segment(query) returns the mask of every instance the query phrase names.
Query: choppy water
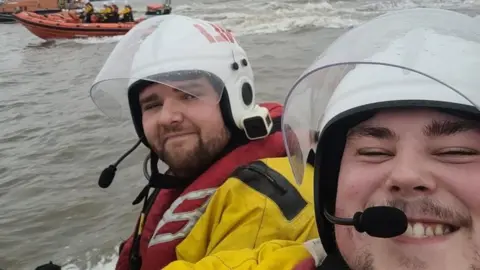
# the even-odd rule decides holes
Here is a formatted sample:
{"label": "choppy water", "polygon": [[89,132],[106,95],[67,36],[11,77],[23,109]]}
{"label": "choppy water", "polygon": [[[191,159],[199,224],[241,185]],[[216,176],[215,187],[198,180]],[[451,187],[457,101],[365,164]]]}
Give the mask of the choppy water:
{"label": "choppy water", "polygon": [[[0,26],[0,269],[31,269],[50,260],[66,265],[63,269],[113,269],[116,259],[116,246],[132,232],[139,209],[130,204],[145,182],[141,166],[146,149],[138,150],[120,165],[115,181],[109,189],[103,190],[97,186],[98,175],[104,167],[113,162],[137,140],[132,125],[113,123],[98,112],[88,96],[89,87],[107,56],[121,37],[45,42],[33,36],[19,24]],[[174,12],[219,22],[234,31],[248,53],[256,74],[256,81],[260,99],[282,101],[290,85],[324,48],[332,40],[347,28],[388,10],[423,6],[456,9],[472,15],[479,13],[480,1],[401,0],[393,1],[371,0],[343,1],[272,1],[258,0],[230,1],[220,0],[190,1],[174,1]],[[146,2],[135,0],[132,5],[137,9],[144,9]]]}

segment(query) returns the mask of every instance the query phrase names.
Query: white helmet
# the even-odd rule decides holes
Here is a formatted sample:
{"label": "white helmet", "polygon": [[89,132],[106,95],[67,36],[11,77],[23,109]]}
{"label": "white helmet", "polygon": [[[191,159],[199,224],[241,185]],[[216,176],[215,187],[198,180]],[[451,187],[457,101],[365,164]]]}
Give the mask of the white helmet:
{"label": "white helmet", "polygon": [[199,93],[199,89],[192,90],[180,87],[176,82],[202,77],[207,78],[214,89],[217,97],[216,102],[220,102],[225,122],[228,128],[243,130],[250,139],[262,138],[268,135],[272,127],[272,123],[267,109],[255,105],[255,93],[253,72],[246,54],[231,33],[217,25],[201,20],[179,15],[166,15],[151,18],[140,23],[127,33],[116,46],[105,63],[91,87],[90,94],[97,107],[109,117],[126,120],[132,117],[138,135],[142,139],[143,133],[140,110],[138,102],[139,90],[143,89],[148,83],[158,83],[168,85],[201,99],[206,93]]}
{"label": "white helmet", "polygon": [[287,95],[282,122],[282,128],[288,155],[297,181],[301,181],[307,158],[311,150],[315,151],[315,204],[317,220],[323,246],[328,253],[334,250],[333,225],[324,218],[324,211],[334,213],[338,175],[347,133],[350,128],[369,118],[377,111],[385,108],[416,107],[425,107],[463,114],[480,119],[479,105],[480,101],[480,77],[478,72],[480,65],[480,29],[474,18],[456,12],[438,9],[412,9],[388,13],[349,31],[331,44],[301,76]]}

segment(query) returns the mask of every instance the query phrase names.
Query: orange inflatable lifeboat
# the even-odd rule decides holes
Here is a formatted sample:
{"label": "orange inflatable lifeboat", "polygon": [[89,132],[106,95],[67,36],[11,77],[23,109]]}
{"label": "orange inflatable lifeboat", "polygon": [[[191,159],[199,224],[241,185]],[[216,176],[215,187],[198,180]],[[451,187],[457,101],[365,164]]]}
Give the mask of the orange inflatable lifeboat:
{"label": "orange inflatable lifeboat", "polygon": [[67,0],[4,0],[0,0],[0,23],[5,22],[15,22],[13,14],[18,11],[27,11],[34,12],[40,14],[46,14],[57,13],[66,8],[71,9],[75,9],[79,8],[79,5],[72,3],[68,5],[64,2]]}
{"label": "orange inflatable lifeboat", "polygon": [[147,10],[145,14],[145,15],[150,16],[161,15],[165,15],[170,14],[172,9],[169,3],[166,4],[152,4],[147,6]]}
{"label": "orange inflatable lifeboat", "polygon": [[63,12],[55,14],[42,15],[31,12],[22,11],[13,15],[15,19],[29,30],[33,34],[45,40],[54,39],[66,39],[92,37],[99,37],[123,35],[127,33],[134,25],[144,19],[140,19],[134,22],[116,23],[83,23],[82,21],[75,12]]}

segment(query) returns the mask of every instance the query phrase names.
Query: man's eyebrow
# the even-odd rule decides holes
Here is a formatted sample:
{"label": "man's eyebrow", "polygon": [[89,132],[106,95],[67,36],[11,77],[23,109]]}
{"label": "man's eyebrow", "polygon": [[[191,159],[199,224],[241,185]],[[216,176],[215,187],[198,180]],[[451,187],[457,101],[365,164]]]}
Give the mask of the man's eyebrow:
{"label": "man's eyebrow", "polygon": [[433,120],[430,124],[426,125],[424,129],[424,135],[430,137],[437,137],[453,135],[463,132],[471,131],[473,130],[480,131],[480,122],[471,120],[442,120],[444,121]]}
{"label": "man's eyebrow", "polygon": [[202,83],[194,81],[190,81],[192,82],[188,82],[177,84],[179,85],[174,86],[175,89],[182,89],[182,87],[203,87],[204,85]]}
{"label": "man's eyebrow", "polygon": [[348,139],[356,137],[370,137],[385,140],[397,139],[398,137],[396,133],[391,130],[385,127],[372,126],[366,125],[359,125],[349,130],[347,134],[347,139]]}
{"label": "man's eyebrow", "polygon": [[142,104],[158,100],[158,96],[157,95],[152,93],[153,94],[150,94],[146,96],[142,97],[139,99],[139,103]]}

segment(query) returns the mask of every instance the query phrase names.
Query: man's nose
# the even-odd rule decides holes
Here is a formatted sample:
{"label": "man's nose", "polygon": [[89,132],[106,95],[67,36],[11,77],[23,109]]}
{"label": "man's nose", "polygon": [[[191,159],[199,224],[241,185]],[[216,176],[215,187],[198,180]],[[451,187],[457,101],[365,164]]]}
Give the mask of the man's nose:
{"label": "man's nose", "polygon": [[428,169],[422,161],[421,157],[411,153],[397,154],[394,159],[393,167],[389,176],[386,182],[386,186],[390,192],[402,197],[410,197],[423,196],[434,192],[437,187],[437,185],[431,173],[428,172]]}
{"label": "man's nose", "polygon": [[162,109],[159,112],[158,119],[158,123],[161,125],[169,125],[182,122],[183,118],[182,105],[174,99],[165,99],[163,103]]}

